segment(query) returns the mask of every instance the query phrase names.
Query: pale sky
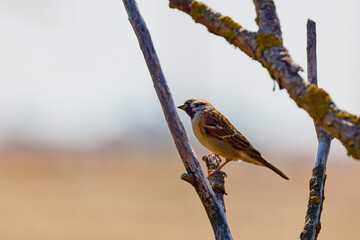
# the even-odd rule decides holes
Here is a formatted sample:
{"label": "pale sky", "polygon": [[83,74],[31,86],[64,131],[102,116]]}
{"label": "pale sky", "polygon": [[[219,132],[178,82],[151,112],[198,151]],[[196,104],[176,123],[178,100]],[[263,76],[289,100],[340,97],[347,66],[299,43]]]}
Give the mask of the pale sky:
{"label": "pale sky", "polygon": [[[149,138],[156,136],[157,140],[169,142],[171,139],[147,69],[121,0],[94,1],[90,0],[0,0],[0,144],[5,145],[10,142],[19,141],[46,146],[79,147],[100,145],[118,139],[138,138],[144,134]],[[305,111],[299,109],[284,90],[272,92],[273,82],[264,68],[221,38],[211,34],[201,25],[195,23],[188,15],[168,7],[168,1],[156,1],[138,0],[138,5],[151,33],[165,75],[177,105],[190,98],[203,98],[208,100],[233,122],[236,127],[255,145],[267,152],[284,149],[299,152],[313,152],[316,146],[316,137],[312,122]],[[339,107],[358,115],[360,114],[359,80],[356,72],[360,50],[358,42],[360,38],[359,17],[360,4],[356,1],[305,0],[301,1],[275,0],[282,28],[284,43],[295,62],[306,69],[306,19],[311,18],[317,22],[318,44],[318,63],[319,85],[327,91]],[[233,18],[246,28],[256,30],[254,5],[251,0],[237,1],[221,1],[209,0],[203,2],[214,9]],[[191,131],[190,120],[182,111],[180,116],[192,141],[196,142]],[[338,141],[333,141],[334,151],[345,152]],[[306,71],[301,76],[306,77]]]}

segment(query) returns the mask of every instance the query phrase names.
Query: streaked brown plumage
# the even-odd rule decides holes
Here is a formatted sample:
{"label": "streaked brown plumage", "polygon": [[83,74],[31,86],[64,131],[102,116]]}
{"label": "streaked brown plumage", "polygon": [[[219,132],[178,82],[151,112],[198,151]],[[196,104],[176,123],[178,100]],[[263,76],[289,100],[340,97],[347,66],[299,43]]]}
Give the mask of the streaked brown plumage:
{"label": "streaked brown plumage", "polygon": [[240,160],[269,168],[285,179],[289,179],[284,173],[267,161],[233,125],[229,121],[229,120],[213,107],[210,103],[205,100],[197,99],[189,99],[183,105],[178,107],[186,112],[191,117],[193,130],[195,135],[201,144],[214,153],[227,159],[215,172],[211,173],[219,172],[222,167],[232,160]]}

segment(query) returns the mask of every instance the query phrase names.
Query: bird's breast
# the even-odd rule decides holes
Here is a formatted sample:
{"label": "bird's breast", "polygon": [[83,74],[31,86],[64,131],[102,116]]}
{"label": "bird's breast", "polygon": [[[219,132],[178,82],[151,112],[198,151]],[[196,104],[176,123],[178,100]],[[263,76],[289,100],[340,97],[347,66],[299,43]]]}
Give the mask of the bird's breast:
{"label": "bird's breast", "polygon": [[195,116],[192,121],[192,126],[194,134],[200,143],[205,147],[212,152],[221,156],[227,159],[238,159],[236,156],[236,152],[237,152],[232,145],[218,138],[212,136],[208,134],[204,131],[204,119],[200,116]]}

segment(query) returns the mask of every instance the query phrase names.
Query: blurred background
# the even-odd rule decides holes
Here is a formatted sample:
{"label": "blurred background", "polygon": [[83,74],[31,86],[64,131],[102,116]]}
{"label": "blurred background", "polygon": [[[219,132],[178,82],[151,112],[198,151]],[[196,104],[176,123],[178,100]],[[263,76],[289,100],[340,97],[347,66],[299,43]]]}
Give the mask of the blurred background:
{"label": "blurred background", "polygon": [[[45,239],[213,239],[213,233],[201,203],[190,185],[179,180],[184,168],[174,146],[143,57],[121,1],[69,0],[0,0],[0,239],[8,240]],[[164,72],[175,101],[179,105],[189,98],[203,98],[211,102],[274,164],[291,178],[286,182],[267,169],[241,163],[233,163],[224,168],[228,175],[226,200],[228,219],[235,239],[297,239],[303,227],[308,195],[308,182],[316,153],[317,141],[312,119],[292,101],[285,90],[273,90],[273,82],[264,68],[221,38],[211,34],[202,25],[194,23],[186,14],[168,7],[168,1],[152,1],[138,0],[138,5],[150,31]],[[295,61],[306,70],[306,22],[309,17],[317,22],[318,62],[319,86],[324,88],[340,108],[359,115],[359,83],[357,74],[360,31],[359,2],[354,0],[338,1],[331,0],[297,1],[276,0],[276,5],[282,28],[284,43]],[[319,239],[358,239],[360,219],[360,191],[353,187],[360,179],[360,166],[358,161],[346,156],[346,151],[338,141],[334,139],[329,158],[322,227]],[[231,17],[247,29],[257,31],[253,1],[226,1],[204,0],[211,8]],[[192,132],[189,117],[183,112],[179,113],[198,158],[209,153],[197,143]],[[306,78],[306,71],[300,74]]]}

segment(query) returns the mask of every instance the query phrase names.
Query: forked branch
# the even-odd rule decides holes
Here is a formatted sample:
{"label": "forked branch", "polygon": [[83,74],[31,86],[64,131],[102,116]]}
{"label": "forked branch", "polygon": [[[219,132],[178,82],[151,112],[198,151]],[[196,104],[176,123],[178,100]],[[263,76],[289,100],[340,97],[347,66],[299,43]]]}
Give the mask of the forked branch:
{"label": "forked branch", "polygon": [[200,165],[193,152],[188,140],[186,133],[177,113],[171,93],[164,76],[149,32],[145,23],[137,7],[135,0],[123,0],[124,5],[128,14],[129,20],[138,39],[140,47],[143,53],[147,66],[152,78],[155,89],[163,110],[168,126],[170,130],[176,146],[187,172],[183,177],[187,181],[193,185],[201,200],[206,211],[213,228],[216,239],[224,239],[228,240],[232,239],[222,203],[219,203],[217,197],[211,187],[204,174]]}
{"label": "forked branch", "polygon": [[360,118],[337,107],[326,91],[305,81],[298,73],[302,68],[293,62],[287,50],[283,45],[280,23],[276,13],[276,9],[273,0],[253,0],[256,8],[257,17],[256,21],[259,27],[258,32],[251,32],[247,30],[239,24],[233,21],[230,17],[224,16],[210,8],[201,2],[188,0],[170,0],[170,8],[176,8],[188,14],[197,22],[207,27],[208,31],[216,35],[223,37],[231,44],[239,48],[250,57],[261,63],[268,71],[271,77],[279,84],[280,88],[284,88],[288,91],[289,95],[296,103],[300,107],[307,111],[311,118],[318,124],[329,132],[334,137],[340,140],[347,150],[349,155],[360,160]]}

